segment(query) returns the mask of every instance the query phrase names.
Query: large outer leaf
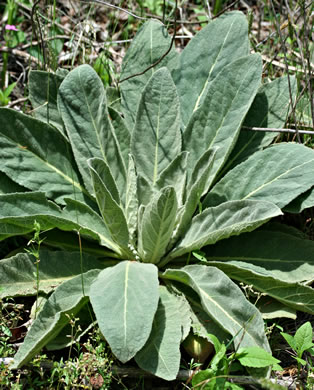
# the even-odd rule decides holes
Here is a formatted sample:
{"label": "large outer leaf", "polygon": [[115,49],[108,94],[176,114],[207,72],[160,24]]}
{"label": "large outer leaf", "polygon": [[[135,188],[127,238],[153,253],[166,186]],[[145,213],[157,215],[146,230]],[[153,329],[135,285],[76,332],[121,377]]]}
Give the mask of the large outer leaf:
{"label": "large outer leaf", "polygon": [[177,209],[177,200],[175,191],[173,187],[166,187],[155,195],[151,202],[146,207],[142,219],[141,227],[139,231],[139,242],[138,251],[142,261],[152,263],[157,263],[164,254],[171,237],[172,232],[174,227]]}
{"label": "large outer leaf", "polygon": [[127,223],[122,209],[119,204],[119,195],[114,180],[111,175],[110,170],[104,160],[98,159],[92,159],[88,161],[93,182],[94,191],[103,220],[113,240],[121,247],[127,250],[129,238]]}
{"label": "large outer leaf", "polygon": [[220,342],[224,342],[226,344],[231,338],[229,333],[228,333],[222,328],[211,318],[203,308],[198,294],[190,287],[181,283],[174,281],[166,281],[168,287],[171,282],[171,287],[175,291],[176,295],[183,296],[189,309],[187,313],[186,308],[182,314],[189,317],[189,327],[188,332],[186,336],[190,333],[190,329],[194,334],[206,339],[211,342],[212,342],[208,334],[212,334],[218,338]]}
{"label": "large outer leaf", "polygon": [[89,305],[87,304],[77,313],[75,314],[75,318],[77,326],[75,328],[75,332],[73,332],[73,323],[68,323],[49,343],[45,345],[45,349],[49,351],[58,350],[59,351],[77,344],[83,336],[87,334],[95,325],[92,317],[91,316],[91,310]]}
{"label": "large outer leaf", "polygon": [[256,201],[231,201],[222,204],[219,206],[207,209],[193,218],[185,234],[169,255],[167,260],[180,256],[191,251],[200,249],[204,246],[213,244],[220,240],[242,233],[251,231],[265,223],[270,219],[274,217],[282,214],[280,209],[270,202]]}
{"label": "large outer leaf", "polygon": [[25,192],[28,190],[27,189],[21,186],[10,179],[7,175],[2,172],[0,172],[0,194],[6,194],[18,192]]}
{"label": "large outer leaf", "polygon": [[59,87],[63,81],[64,77],[49,72],[39,71],[31,71],[29,74],[29,80],[28,84],[29,88],[29,97],[33,107],[34,116],[39,119],[56,127],[65,135],[65,131],[63,123],[57,107],[57,95]]}
{"label": "large outer leaf", "polygon": [[[48,293],[52,291],[59,285],[65,281],[92,269],[100,269],[104,268],[103,263],[99,261],[93,256],[82,254],[82,269],[81,266],[81,258],[79,252],[67,252],[42,250],[40,253],[40,261],[38,267],[39,289],[38,291]],[[20,253],[10,258],[0,260],[0,298],[7,297],[34,295],[37,293],[37,270],[34,257],[27,253]],[[23,269],[23,273],[18,271]]]}
{"label": "large outer leaf", "polygon": [[59,89],[58,102],[58,107],[65,125],[75,158],[85,184],[88,189],[92,192],[92,185],[86,161],[90,158],[97,157],[103,159],[107,162],[121,195],[122,195],[125,188],[126,172],[124,164],[113,128],[110,121],[106,105],[106,94],[102,82],[95,71],[89,65],[81,65],[69,73],[62,83]]}
{"label": "large outer leaf", "polygon": [[285,318],[289,318],[293,320],[296,320],[297,316],[296,314],[296,310],[292,308],[287,306],[280,302],[274,299],[267,295],[265,296],[260,297],[256,303],[256,305],[258,309],[261,313],[264,320],[266,319]]}
{"label": "large outer leaf", "polygon": [[146,179],[155,184],[159,175],[181,151],[180,114],[179,101],[174,83],[167,68],[162,68],[156,72],[148,82],[144,89],[140,100],[136,118],[136,122],[131,139],[131,152],[134,157],[137,170],[138,173],[143,175]]}
{"label": "large outer leaf", "polygon": [[243,262],[218,262],[214,261],[209,263],[220,269],[231,278],[252,286],[256,289],[271,296],[286,305],[298,310],[314,314],[314,289],[301,284],[292,282],[288,283],[269,276],[270,273],[260,267],[252,266]]}
{"label": "large outer leaf", "polygon": [[115,266],[102,271],[91,287],[90,294],[90,299],[101,331],[111,348],[116,357],[124,363],[134,357],[139,350],[144,346],[151,332],[153,319],[157,309],[159,297],[158,284],[158,276],[157,267],[151,264],[142,264],[137,262],[125,261]]}
{"label": "large outer leaf", "polygon": [[292,213],[300,213],[304,210],[308,208],[313,207],[314,203],[314,189],[313,187],[307,191],[303,193],[295,199],[285,207],[285,211]]}
{"label": "large outer leaf", "polygon": [[204,249],[208,260],[212,261],[216,261],[239,265],[249,269],[259,271],[263,274],[282,281],[291,282],[299,282],[310,281],[314,279],[314,242],[303,238],[295,237],[290,234],[276,231],[257,231],[231,238],[226,241],[220,242],[213,246]]}
{"label": "large outer leaf", "polygon": [[[288,77],[281,77],[271,82],[265,84],[260,87],[252,105],[243,123],[244,126],[255,127],[282,128],[285,124],[289,109],[290,99]],[[245,160],[257,151],[269,145],[278,133],[251,131],[242,130],[236,144],[228,160],[227,164],[223,167],[223,172],[231,169],[238,164]],[[295,77],[290,77],[291,88],[293,99],[295,95],[297,85]]]}
{"label": "large outer leaf", "polygon": [[83,237],[86,236],[100,242],[100,244],[108,247],[120,255],[125,256],[122,250],[112,239],[101,217],[86,205],[77,201],[70,199],[66,199],[67,206],[62,210],[56,205],[46,199],[43,193],[34,193],[24,193],[5,195],[0,195],[0,240],[12,236],[19,234],[24,234],[33,230],[35,220],[40,224],[41,230],[45,230],[57,227],[61,230],[70,231],[80,231]]}
{"label": "large outer leaf", "polygon": [[[33,323],[27,334],[25,339],[14,358],[13,368],[21,367],[29,361],[47,344],[56,337],[61,330],[70,322],[68,315],[74,315],[81,310],[81,308],[87,304],[88,298],[89,290],[91,284],[99,272],[98,270],[92,270],[84,274],[77,276],[61,284],[49,298]],[[85,295],[82,290],[82,278],[83,276]]]}
{"label": "large outer leaf", "polygon": [[58,202],[64,203],[63,199],[70,196],[79,200],[84,200],[90,196],[83,187],[72,155],[70,145],[57,129],[29,116],[23,114],[11,109],[0,108],[0,170],[7,174],[12,180],[25,187],[34,191],[45,191],[49,197]]}
{"label": "large outer leaf", "polygon": [[214,178],[226,160],[236,142],[243,120],[251,105],[261,82],[262,64],[261,57],[257,54],[241,58],[229,64],[223,69],[209,86],[201,106],[193,114],[189,121],[186,129],[183,135],[183,149],[190,152],[189,159],[188,172],[191,172],[200,156],[209,148],[213,148],[218,147],[213,168],[209,180]]}
{"label": "large outer leaf", "polygon": [[182,119],[184,124],[186,124],[194,111],[199,107],[207,93],[209,82],[213,80],[224,67],[235,60],[249,54],[249,46],[247,26],[247,22],[245,16],[239,12],[232,12],[221,17],[210,23],[197,34],[189,43],[180,55],[178,69],[174,69],[173,76],[180,98]]}
{"label": "large outer leaf", "polygon": [[180,318],[180,308],[181,303],[178,297],[168,291],[165,286],[160,286],[160,298],[158,307],[153,321],[152,330],[148,340],[142,349],[136,354],[135,359],[140,368],[152,373],[157,376],[169,381],[176,379],[179,370],[180,362],[181,323],[177,320]]}
{"label": "large outer leaf", "polygon": [[247,199],[264,200],[271,202],[282,208],[299,195],[307,190],[313,185],[314,169],[314,151],[311,149],[299,144],[290,143],[286,144],[282,143],[258,152],[226,174],[213,188],[206,197],[203,203],[203,207],[214,206],[230,200],[243,200]]}
{"label": "large outer leaf", "polygon": [[[120,80],[146,70],[151,65],[161,58],[169,48],[171,43],[171,39],[164,25],[158,21],[154,20],[150,20],[143,25],[138,31],[129,48],[123,60],[121,76]],[[171,63],[176,61],[178,55],[173,47],[170,53],[157,65],[143,74],[132,78],[121,83],[120,87],[121,95],[121,101],[122,109],[128,126],[131,132],[135,122],[137,109],[141,94],[143,89],[152,75],[160,68],[168,65],[171,69]]]}
{"label": "large outer leaf", "polygon": [[184,267],[180,270],[166,270],[161,277],[168,279],[175,280],[190,287],[199,295],[203,309],[222,327],[234,337],[235,348],[237,348],[239,344],[243,347],[248,346],[258,346],[270,351],[270,350],[264,330],[264,324],[261,316],[257,309],[250,303],[247,300],[238,286],[231,281],[223,272],[214,267],[194,265]]}

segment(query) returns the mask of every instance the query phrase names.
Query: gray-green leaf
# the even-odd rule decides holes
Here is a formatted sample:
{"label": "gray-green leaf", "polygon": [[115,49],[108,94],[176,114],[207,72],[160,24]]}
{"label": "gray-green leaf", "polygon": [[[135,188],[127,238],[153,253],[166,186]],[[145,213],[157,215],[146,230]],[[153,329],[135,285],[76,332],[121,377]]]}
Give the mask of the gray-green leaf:
{"label": "gray-green leaf", "polygon": [[[27,334],[25,339],[14,358],[13,368],[17,368],[21,367],[29,361],[47,344],[70,322],[71,316],[75,316],[88,301],[88,292],[91,284],[99,272],[99,270],[92,270],[84,274],[79,275],[61,284],[49,298],[33,323]],[[84,287],[85,295],[82,290],[82,283],[84,283]]]}
{"label": "gray-green leaf", "polygon": [[67,132],[76,161],[83,178],[85,185],[90,192],[93,189],[88,167],[87,159],[96,157],[105,160],[110,168],[112,174],[120,192],[120,197],[124,193],[126,178],[126,171],[114,130],[111,124],[106,104],[106,93],[102,82],[93,68],[87,65],[81,65],[69,73],[64,80],[59,88],[58,101],[58,107],[65,125]]}
{"label": "gray-green leaf", "polygon": [[[48,293],[52,291],[59,285],[65,281],[92,269],[101,269],[105,266],[93,256],[82,254],[82,258],[79,252],[67,252],[42,250],[39,257],[40,261],[38,267],[38,271],[39,289],[37,289],[37,273],[36,260],[30,253],[20,253],[12,257],[0,261],[0,298],[7,297],[34,295],[38,292],[43,292]],[[17,270],[23,270],[23,272],[17,272]]]}
{"label": "gray-green leaf", "polygon": [[119,194],[109,168],[103,159],[90,159],[88,162],[90,169],[93,182],[94,191],[103,220],[113,240],[122,248],[127,251],[129,240],[128,228],[124,213],[119,204]]}
{"label": "gray-green leaf", "polygon": [[173,187],[166,187],[155,195],[151,202],[146,207],[142,219],[139,237],[139,244],[138,251],[141,258],[144,262],[157,263],[164,254],[171,237],[172,232],[174,227],[177,209],[177,200],[175,191]]}
{"label": "gray-green leaf", "polygon": [[204,246],[213,244],[220,240],[242,233],[251,231],[265,223],[270,219],[274,217],[282,214],[280,209],[270,202],[254,201],[231,201],[222,204],[219,206],[207,209],[193,218],[190,225],[187,229],[185,234],[175,247],[169,254],[168,260],[182,255],[191,251],[200,249]]}
{"label": "gray-green leaf", "polygon": [[[288,77],[280,77],[268,83],[264,84],[260,87],[251,107],[244,121],[243,126],[252,127],[282,128],[286,121],[290,104],[290,98]],[[279,134],[272,132],[249,131],[242,129],[236,144],[228,160],[221,173],[224,173],[245,160],[257,151],[262,149],[270,144],[273,139]],[[290,77],[291,89],[294,100],[297,85],[295,77]]]}
{"label": "gray-green leaf", "polygon": [[[224,67],[235,60],[249,54],[248,28],[245,16],[239,12],[232,12],[221,17],[210,23],[197,34],[189,43],[180,55],[178,68],[173,71],[173,77],[179,93],[181,105],[181,111],[183,123],[186,124],[194,111],[199,107],[207,93],[209,82],[213,80]],[[237,45],[234,44],[235,37],[237,37]]]}
{"label": "gray-green leaf", "polygon": [[142,349],[136,354],[135,359],[138,365],[143,369],[157,376],[169,381],[175,379],[179,370],[180,360],[181,323],[177,320],[180,316],[180,301],[176,296],[168,291],[166,287],[160,285],[160,298],[158,307],[153,321],[152,330],[148,340]]}
{"label": "gray-green leaf", "polygon": [[159,297],[158,282],[158,274],[157,267],[151,264],[142,264],[137,262],[125,261],[113,267],[102,270],[93,284],[90,291],[90,299],[101,331],[110,346],[112,351],[119,360],[124,363],[131,359],[145,344],[151,332],[153,319],[157,309]]}
{"label": "gray-green leaf", "polygon": [[162,277],[168,279],[175,280],[192,288],[199,296],[204,310],[229,333],[234,337],[235,349],[240,345],[243,347],[250,346],[258,346],[270,352],[270,350],[264,330],[264,323],[262,318],[255,306],[248,302],[244,295],[238,286],[231,281],[223,272],[214,267],[198,265],[185,266],[180,270],[166,270]]}
{"label": "gray-green leaf", "polygon": [[221,203],[232,200],[243,200],[248,199],[263,200],[271,202],[282,208],[299,195],[308,189],[313,185],[314,167],[314,151],[311,149],[299,144],[289,143],[283,143],[269,147],[265,150],[257,152],[247,160],[240,164],[230,171],[217,183],[206,197],[203,203],[203,207],[215,206]]}
{"label": "gray-green leaf", "polygon": [[303,237],[294,236],[283,232],[275,231],[265,231],[256,231],[236,237],[232,237],[227,241],[219,242],[213,246],[202,249],[206,252],[206,258],[210,261],[216,261],[242,265],[245,268],[260,270],[264,274],[286,282],[307,282],[314,279],[314,260],[313,256],[314,250],[314,242]]}
{"label": "gray-green leaf", "polygon": [[[123,79],[141,72],[145,70],[163,56],[169,48],[171,43],[171,37],[168,33],[166,27],[160,22],[156,20],[150,20],[144,24],[138,31],[125,55],[123,59],[122,68],[120,79]],[[132,132],[135,121],[137,109],[141,94],[143,89],[152,75],[159,69],[167,65],[171,67],[171,63],[175,61],[178,55],[173,47],[166,57],[158,64],[141,75],[129,79],[121,83],[120,87],[121,93],[121,104],[127,125]]]}
{"label": "gray-green leaf", "polygon": [[90,198],[88,202],[92,202],[91,197],[83,187],[69,144],[65,137],[55,128],[45,123],[16,111],[11,109],[0,108],[0,120],[1,124],[0,133],[0,169],[17,183],[33,191],[42,191],[46,192],[48,197],[53,199],[57,202],[64,203],[64,197],[71,197],[82,200]]}
{"label": "gray-green leaf", "polygon": [[179,101],[174,83],[167,68],[163,68],[154,73],[142,92],[137,113],[135,126],[131,138],[131,151],[135,161],[137,172],[142,175],[151,183],[155,184],[160,174],[181,151],[180,112],[179,105]]}
{"label": "gray-green leaf", "polygon": [[43,121],[56,127],[65,135],[65,131],[62,119],[57,107],[57,98],[58,90],[64,78],[62,76],[48,72],[34,70],[29,72],[29,80],[28,84],[29,88],[29,97],[33,107],[34,116],[38,119]]}
{"label": "gray-green leaf", "polygon": [[214,165],[209,180],[213,180],[227,158],[236,142],[243,121],[253,101],[261,82],[262,64],[261,57],[257,54],[243,57],[229,64],[222,70],[208,87],[207,93],[204,97],[202,105],[193,113],[183,134],[183,149],[190,152],[188,168],[188,175],[190,176],[191,172],[201,155],[209,148],[217,148]]}

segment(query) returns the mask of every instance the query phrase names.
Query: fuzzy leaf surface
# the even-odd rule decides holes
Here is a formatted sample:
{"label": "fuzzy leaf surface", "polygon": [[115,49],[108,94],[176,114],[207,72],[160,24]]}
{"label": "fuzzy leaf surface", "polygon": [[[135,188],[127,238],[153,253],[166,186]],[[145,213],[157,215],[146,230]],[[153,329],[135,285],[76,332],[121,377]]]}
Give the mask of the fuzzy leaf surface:
{"label": "fuzzy leaf surface", "polygon": [[137,194],[137,178],[135,166],[133,157],[129,154],[129,158],[127,176],[126,198],[125,205],[125,215],[127,222],[128,229],[130,237],[130,240],[134,245],[135,241],[135,237],[137,229],[137,221],[139,204]]}
{"label": "fuzzy leaf surface", "polygon": [[[256,96],[250,108],[243,123],[243,126],[252,127],[283,128],[286,121],[290,104],[289,84],[287,77],[280,77],[268,83],[264,84],[260,87]],[[257,151],[262,149],[270,144],[274,138],[279,134],[277,133],[242,130],[239,135],[237,142],[223,169],[223,172],[231,169],[251,156]],[[293,99],[296,93],[296,89],[297,85],[295,77],[290,76],[290,80]]]}
{"label": "fuzzy leaf surface", "polygon": [[119,360],[124,363],[131,359],[145,344],[151,332],[153,320],[158,304],[159,296],[157,267],[152,264],[142,264],[137,262],[123,261],[117,265],[106,269],[100,272],[97,278],[91,287],[90,294],[90,299],[101,331],[110,346],[112,351]]}
{"label": "fuzzy leaf surface", "polygon": [[264,323],[262,318],[255,306],[248,302],[239,287],[235,284],[221,271],[214,267],[199,265],[190,265],[179,270],[169,269],[162,274],[162,278],[174,280],[184,284],[192,288],[199,296],[203,309],[222,327],[234,337],[235,348],[240,344],[241,347],[252,346],[258,346],[270,352],[270,350],[264,330]]}
{"label": "fuzzy leaf surface", "polygon": [[178,204],[180,207],[183,203],[185,193],[186,179],[186,172],[187,164],[188,152],[181,152],[161,173],[160,176],[155,185],[156,190],[160,190],[167,186],[174,186],[177,196]]}
{"label": "fuzzy leaf surface", "polygon": [[153,321],[152,330],[148,340],[142,349],[136,354],[135,359],[140,368],[168,381],[176,379],[179,370],[181,354],[180,353],[181,331],[181,323],[177,320],[180,316],[180,301],[175,295],[170,293],[165,286],[159,286],[160,298],[157,310]]}
{"label": "fuzzy leaf surface", "polygon": [[242,200],[251,199],[267,201],[271,202],[282,208],[313,185],[314,165],[314,151],[311,149],[299,144],[289,143],[282,143],[258,152],[242,163],[238,165],[230,171],[217,183],[206,197],[203,203],[203,207],[215,206],[221,203],[231,200]]}
{"label": "fuzzy leaf surface", "polygon": [[206,258],[210,261],[216,261],[234,264],[243,264],[243,267],[259,270],[264,274],[286,282],[304,282],[313,280],[314,276],[314,261],[313,256],[314,246],[314,242],[303,237],[298,237],[283,232],[262,230],[263,231],[256,231],[236,237],[229,238],[228,241],[219,242],[213,246],[203,249],[206,254]]}
{"label": "fuzzy leaf surface", "polygon": [[110,107],[108,107],[109,116],[120,148],[122,158],[123,158],[125,166],[127,167],[128,165],[128,156],[130,152],[130,147],[131,137],[129,129],[128,129],[124,120],[121,116],[117,111]]}
{"label": "fuzzy leaf surface", "polygon": [[64,197],[71,197],[81,200],[91,198],[83,186],[72,155],[70,145],[64,136],[56,129],[50,125],[11,109],[0,108],[0,170],[6,174],[14,181],[22,186],[34,191],[43,191],[47,193],[47,196],[60,203],[64,203]]}
{"label": "fuzzy leaf surface", "polygon": [[106,97],[106,93],[102,82],[95,71],[89,65],[81,65],[69,73],[64,80],[59,88],[58,101],[58,107],[65,125],[66,129],[76,161],[84,181],[86,187],[91,193],[93,189],[88,167],[87,160],[91,158],[100,158],[106,161],[116,182],[121,195],[124,191],[126,178],[126,171],[114,130],[111,124],[107,108]]}
{"label": "fuzzy leaf surface", "polygon": [[54,126],[60,130],[65,135],[66,135],[62,119],[58,110],[57,103],[57,98],[58,90],[64,78],[62,76],[49,72],[32,70],[29,74],[29,79],[28,83],[29,89],[29,97],[34,110],[34,114],[35,118]]}
{"label": "fuzzy leaf surface", "polygon": [[296,310],[268,296],[263,296],[257,301],[256,306],[261,313],[264,320],[265,319],[270,319],[272,320],[278,318],[290,318],[288,319],[296,320],[297,316],[296,315]]}
{"label": "fuzzy leaf surface", "polygon": [[146,178],[150,183],[155,184],[160,174],[181,151],[180,112],[179,105],[179,101],[174,83],[167,68],[162,68],[155,72],[143,90],[137,113],[135,126],[132,134],[131,143],[131,151],[135,161],[137,172]]}
{"label": "fuzzy leaf surface", "polygon": [[[38,269],[39,287],[39,292],[49,293],[65,281],[92,269],[101,269],[105,266],[93,256],[82,254],[82,270],[80,262],[80,252],[51,251],[43,250],[40,253],[40,261]],[[12,257],[0,260],[0,298],[6,297],[25,296],[36,295],[37,291],[37,270],[34,257],[28,253],[20,253]],[[23,272],[17,272],[17,270],[23,270]]]}
{"label": "fuzzy leaf surface", "polygon": [[[88,300],[89,289],[91,284],[99,272],[99,270],[92,270],[82,275],[79,275],[61,284],[49,298],[33,323],[30,328],[23,343],[14,358],[13,368],[17,368],[21,367],[31,360],[31,358],[40,352],[43,347],[56,337],[61,330],[68,324],[70,320],[67,315],[75,315],[87,304]],[[85,295],[82,290],[82,276],[83,278]]]}
{"label": "fuzzy leaf surface", "polygon": [[261,57],[257,54],[243,57],[227,65],[217,76],[213,82],[209,85],[207,93],[204,97],[202,105],[193,113],[183,134],[183,149],[190,152],[189,157],[188,171],[189,177],[196,163],[202,154],[209,148],[217,148],[214,165],[209,179],[213,180],[217,173],[225,162],[237,140],[241,127],[243,121],[253,101],[261,82],[262,64]]}
{"label": "fuzzy leaf surface", "polygon": [[231,201],[222,204],[219,206],[206,209],[202,213],[195,216],[192,220],[190,225],[187,229],[185,234],[169,255],[169,259],[180,256],[191,251],[200,249],[206,245],[211,245],[220,240],[242,233],[251,231],[265,223],[270,219],[274,217],[282,214],[280,209],[270,202],[254,201]]}
{"label": "fuzzy leaf surface", "polygon": [[119,204],[120,199],[117,188],[109,168],[103,159],[92,159],[88,161],[93,182],[94,191],[102,218],[112,238],[118,245],[127,250],[129,239],[127,223],[122,209]]}
{"label": "fuzzy leaf surface", "polygon": [[[120,80],[143,71],[153,64],[163,56],[169,48],[171,43],[171,37],[168,33],[166,28],[161,22],[154,20],[150,20],[142,25],[133,40],[123,59],[122,68]],[[171,64],[176,61],[178,55],[173,47],[166,57],[158,64],[141,75],[129,79],[121,83],[120,87],[121,95],[121,104],[123,113],[128,127],[132,133],[136,117],[136,113],[142,91],[150,78],[160,67],[168,66],[172,68]]]}
{"label": "fuzzy leaf surface", "polygon": [[[207,94],[209,84],[225,66],[237,59],[249,54],[248,28],[246,19],[242,13],[238,12],[231,12],[211,22],[197,34],[193,38],[184,49],[179,58],[178,68],[173,73],[173,77],[180,97],[182,121],[186,125],[193,112],[201,105],[204,98]],[[237,36],[237,45],[234,44],[234,37]]]}
{"label": "fuzzy leaf surface", "polygon": [[176,230],[173,236],[171,242],[172,246],[185,232],[198,206],[201,204],[200,201],[202,194],[208,190],[209,184],[208,180],[214,161],[216,150],[209,149],[203,153],[203,154],[199,159],[194,168],[190,181],[187,186],[186,193],[187,191],[185,202],[183,206],[180,210],[177,217],[177,225]]}
{"label": "fuzzy leaf surface", "polygon": [[282,303],[297,310],[309,313],[314,314],[314,289],[300,283],[296,283],[292,281],[288,282],[282,281],[271,276],[271,273],[267,272],[260,267],[253,267],[248,264],[241,262],[224,263],[216,261],[212,261],[210,264],[220,269],[232,279],[242,282],[248,285],[252,285],[257,290],[267,294]]}
{"label": "fuzzy leaf surface", "polygon": [[151,202],[147,205],[143,214],[139,237],[139,245],[138,249],[141,259],[145,262],[156,264],[164,254],[171,237],[172,232],[174,227],[177,209],[177,200],[175,191],[173,187],[166,187],[155,195]]}
{"label": "fuzzy leaf surface", "polygon": [[40,224],[41,230],[46,230],[56,228],[67,231],[80,231],[80,233],[95,240],[116,252],[121,254],[121,249],[112,239],[102,218],[95,212],[85,204],[68,198],[66,200],[66,207],[62,210],[56,205],[46,199],[43,193],[34,192],[30,193],[24,193],[4,195],[0,195],[0,240],[12,236],[25,233],[30,232],[34,229],[34,220]]}

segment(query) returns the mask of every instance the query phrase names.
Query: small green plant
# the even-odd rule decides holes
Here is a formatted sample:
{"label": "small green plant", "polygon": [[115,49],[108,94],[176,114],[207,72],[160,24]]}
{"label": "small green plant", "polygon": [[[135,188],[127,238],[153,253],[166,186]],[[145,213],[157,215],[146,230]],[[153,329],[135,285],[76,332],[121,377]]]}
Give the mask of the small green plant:
{"label": "small green plant", "polygon": [[[300,326],[297,330],[294,336],[281,331],[281,334],[290,346],[293,351],[292,357],[297,361],[298,371],[298,375],[300,378],[301,371],[301,367],[306,368],[306,366],[309,366],[311,371],[313,371],[313,364],[311,358],[309,358],[309,361],[304,360],[303,357],[304,353],[308,353],[309,356],[314,357],[313,329],[310,322],[307,322]],[[312,382],[313,385],[313,378],[309,378]]]}
{"label": "small green plant", "polygon": [[[201,370],[193,376],[192,381],[193,389],[214,390],[229,390],[243,389],[242,387],[227,380],[233,377],[233,372],[239,372],[243,371],[243,367],[256,368],[272,367],[278,369],[278,364],[280,361],[276,359],[269,353],[263,349],[258,347],[253,347],[241,348],[237,351],[229,354],[228,356],[227,351],[228,347],[224,343],[220,343],[218,339],[213,335],[207,335],[214,345],[215,353],[209,364],[208,368]],[[237,379],[241,379],[239,375]]]}
{"label": "small green plant", "polygon": [[[243,362],[252,349],[258,347],[270,353],[262,316],[233,280],[242,282],[292,308],[314,313],[314,290],[303,282],[311,280],[314,267],[312,259],[313,243],[294,236],[289,229],[273,228],[269,220],[282,214],[282,209],[313,185],[314,151],[302,145],[291,143],[269,146],[276,135],[241,131],[242,126],[280,127],[285,123],[289,102],[287,77],[262,85],[262,62],[259,54],[250,55],[247,20],[242,13],[232,12],[212,21],[197,34],[179,55],[171,45],[172,40],[162,23],[152,20],[143,24],[123,60],[119,90],[107,89],[93,68],[87,65],[80,66],[70,72],[60,70],[55,73],[30,72],[29,89],[35,118],[10,109],[0,108],[0,159],[6,164],[0,164],[1,178],[10,177],[14,191],[9,192],[0,179],[0,239],[32,233],[35,220],[46,235],[39,254],[40,267],[36,269],[36,256],[30,253],[21,253],[0,261],[0,285],[3,296],[35,295],[39,285],[40,293],[51,294],[33,322],[22,345],[14,358],[14,368],[22,367],[44,348],[55,350],[73,344],[94,322],[94,313],[101,332],[117,359],[124,363],[134,358],[139,367],[166,380],[176,379],[181,357],[180,346],[192,331],[200,327],[202,335],[214,334],[222,345],[232,339],[233,352],[243,348],[244,356],[234,355]],[[80,331],[71,334],[71,321],[79,317]],[[267,367],[262,366],[262,374],[267,375]],[[299,261],[290,261],[293,254]],[[293,94],[296,86],[292,78]]]}
{"label": "small green plant", "polygon": [[7,105],[10,101],[10,95],[15,87],[16,86],[16,82],[15,82],[11,84],[6,88],[5,88],[1,90],[0,88],[0,105],[3,106]]}

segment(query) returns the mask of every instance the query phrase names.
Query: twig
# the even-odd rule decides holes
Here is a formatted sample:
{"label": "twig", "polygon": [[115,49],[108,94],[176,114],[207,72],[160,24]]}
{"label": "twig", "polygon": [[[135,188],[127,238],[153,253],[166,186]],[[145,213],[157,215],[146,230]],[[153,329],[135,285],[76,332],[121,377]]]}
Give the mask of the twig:
{"label": "twig", "polygon": [[220,16],[226,12],[228,10],[238,3],[241,0],[236,0],[233,2],[221,11],[212,17],[212,19],[214,19]]}
{"label": "twig", "polygon": [[174,30],[170,45],[166,52],[156,61],[148,67],[143,71],[129,76],[119,81],[119,83],[121,83],[132,78],[140,76],[144,74],[149,70],[156,66],[157,65],[168,55],[172,48],[176,37],[176,28],[177,26],[176,19],[177,1],[179,0],[176,0],[175,3],[175,17]]}
{"label": "twig", "polygon": [[[0,50],[0,52],[8,52],[12,53],[12,54],[30,61],[38,65],[42,68],[44,67],[40,60],[39,60],[35,57],[25,52],[18,49],[13,49],[6,47],[1,47]],[[47,68],[47,70],[52,71],[51,69]]]}
{"label": "twig", "polygon": [[283,69],[287,69],[294,72],[307,73],[303,70],[305,69],[298,69],[297,67],[289,65],[287,66],[276,60],[270,58],[265,55],[261,55],[262,59],[268,63],[272,64],[278,67]]}
{"label": "twig", "polygon": [[254,127],[242,126],[242,129],[252,131],[271,132],[287,133],[291,133],[295,134],[299,133],[300,134],[314,135],[314,131],[300,130],[284,128],[280,129],[276,128],[270,128]]}
{"label": "twig", "polygon": [[28,97],[23,97],[25,98],[20,98],[11,102],[6,106],[5,107],[9,108],[14,106],[20,103],[27,101],[30,98]]}
{"label": "twig", "polygon": [[132,16],[137,19],[142,20],[149,20],[148,18],[142,17],[139,16],[125,9],[107,2],[102,0],[83,0],[83,2],[93,3],[98,3],[114,9],[116,9],[129,15]]}

